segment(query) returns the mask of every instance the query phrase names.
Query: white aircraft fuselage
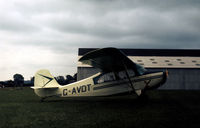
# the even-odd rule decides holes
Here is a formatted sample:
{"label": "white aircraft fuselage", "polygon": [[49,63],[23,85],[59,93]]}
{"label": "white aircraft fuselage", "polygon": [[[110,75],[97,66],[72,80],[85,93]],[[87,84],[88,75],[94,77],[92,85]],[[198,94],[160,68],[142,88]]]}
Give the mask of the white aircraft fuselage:
{"label": "white aircraft fuselage", "polygon": [[[156,88],[165,83],[167,77],[167,73],[165,72],[148,73],[140,76],[134,76],[130,77],[130,80],[127,78],[116,80],[114,80],[98,83],[94,80],[100,76],[101,76],[101,73],[98,73],[92,76],[82,80],[66,85],[62,86],[58,84],[54,78],[49,72],[48,70],[41,70],[36,73],[35,78],[35,84],[33,88],[35,93],[39,96],[43,98],[54,96],[65,97],[77,97],[82,96],[80,97],[86,96],[84,97],[93,96],[109,96],[114,95],[123,94],[135,91],[139,96],[143,90],[151,89],[152,88]],[[130,82],[131,79],[131,84]]]}

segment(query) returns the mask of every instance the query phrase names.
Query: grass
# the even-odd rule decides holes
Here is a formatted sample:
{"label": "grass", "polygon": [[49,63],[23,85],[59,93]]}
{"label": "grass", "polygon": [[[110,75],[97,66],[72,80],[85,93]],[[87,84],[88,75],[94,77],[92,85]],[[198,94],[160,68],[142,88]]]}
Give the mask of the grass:
{"label": "grass", "polygon": [[137,128],[146,127],[150,128],[161,127],[180,127],[184,128],[193,127],[200,128],[200,91],[172,91],[156,90],[147,92],[148,97],[149,95],[149,100],[144,102],[137,99],[135,95],[122,96],[104,97],[80,98],[49,98],[44,102],[40,102],[40,98],[36,96],[32,90],[28,88],[24,88],[23,90],[8,88],[6,89],[0,89],[0,127],[5,128],[14,127],[19,128],[23,127],[30,128],[40,127],[45,128],[65,128],[63,127],[71,128],[78,127],[101,128],[109,128],[113,127],[117,128],[126,127]]}

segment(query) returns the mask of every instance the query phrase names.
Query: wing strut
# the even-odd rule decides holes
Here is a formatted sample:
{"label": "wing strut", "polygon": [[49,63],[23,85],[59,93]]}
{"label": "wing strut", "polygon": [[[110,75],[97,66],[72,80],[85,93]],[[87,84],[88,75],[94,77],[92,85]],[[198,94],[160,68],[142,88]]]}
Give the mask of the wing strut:
{"label": "wing strut", "polygon": [[127,67],[124,62],[123,62],[125,70],[125,72],[129,81],[131,85],[132,90],[134,91],[135,90],[132,82],[131,81],[130,76],[129,76]]}

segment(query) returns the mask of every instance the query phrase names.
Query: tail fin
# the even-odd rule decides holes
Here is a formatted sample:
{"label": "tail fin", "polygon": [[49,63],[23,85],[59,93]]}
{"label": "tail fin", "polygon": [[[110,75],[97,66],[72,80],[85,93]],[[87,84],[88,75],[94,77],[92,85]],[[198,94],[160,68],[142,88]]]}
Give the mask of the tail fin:
{"label": "tail fin", "polygon": [[36,71],[34,82],[34,87],[32,87],[33,89],[46,88],[59,88],[60,85],[59,85],[55,79],[50,73],[48,70],[44,69],[41,70],[40,69],[37,73]]}

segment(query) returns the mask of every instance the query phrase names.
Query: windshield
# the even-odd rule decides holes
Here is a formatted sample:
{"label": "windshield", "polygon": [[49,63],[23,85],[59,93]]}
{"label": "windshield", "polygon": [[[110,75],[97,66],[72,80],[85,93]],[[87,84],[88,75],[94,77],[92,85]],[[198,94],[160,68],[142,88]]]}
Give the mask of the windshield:
{"label": "windshield", "polygon": [[139,74],[139,75],[143,75],[147,70],[142,66],[136,63],[135,62],[137,70]]}

